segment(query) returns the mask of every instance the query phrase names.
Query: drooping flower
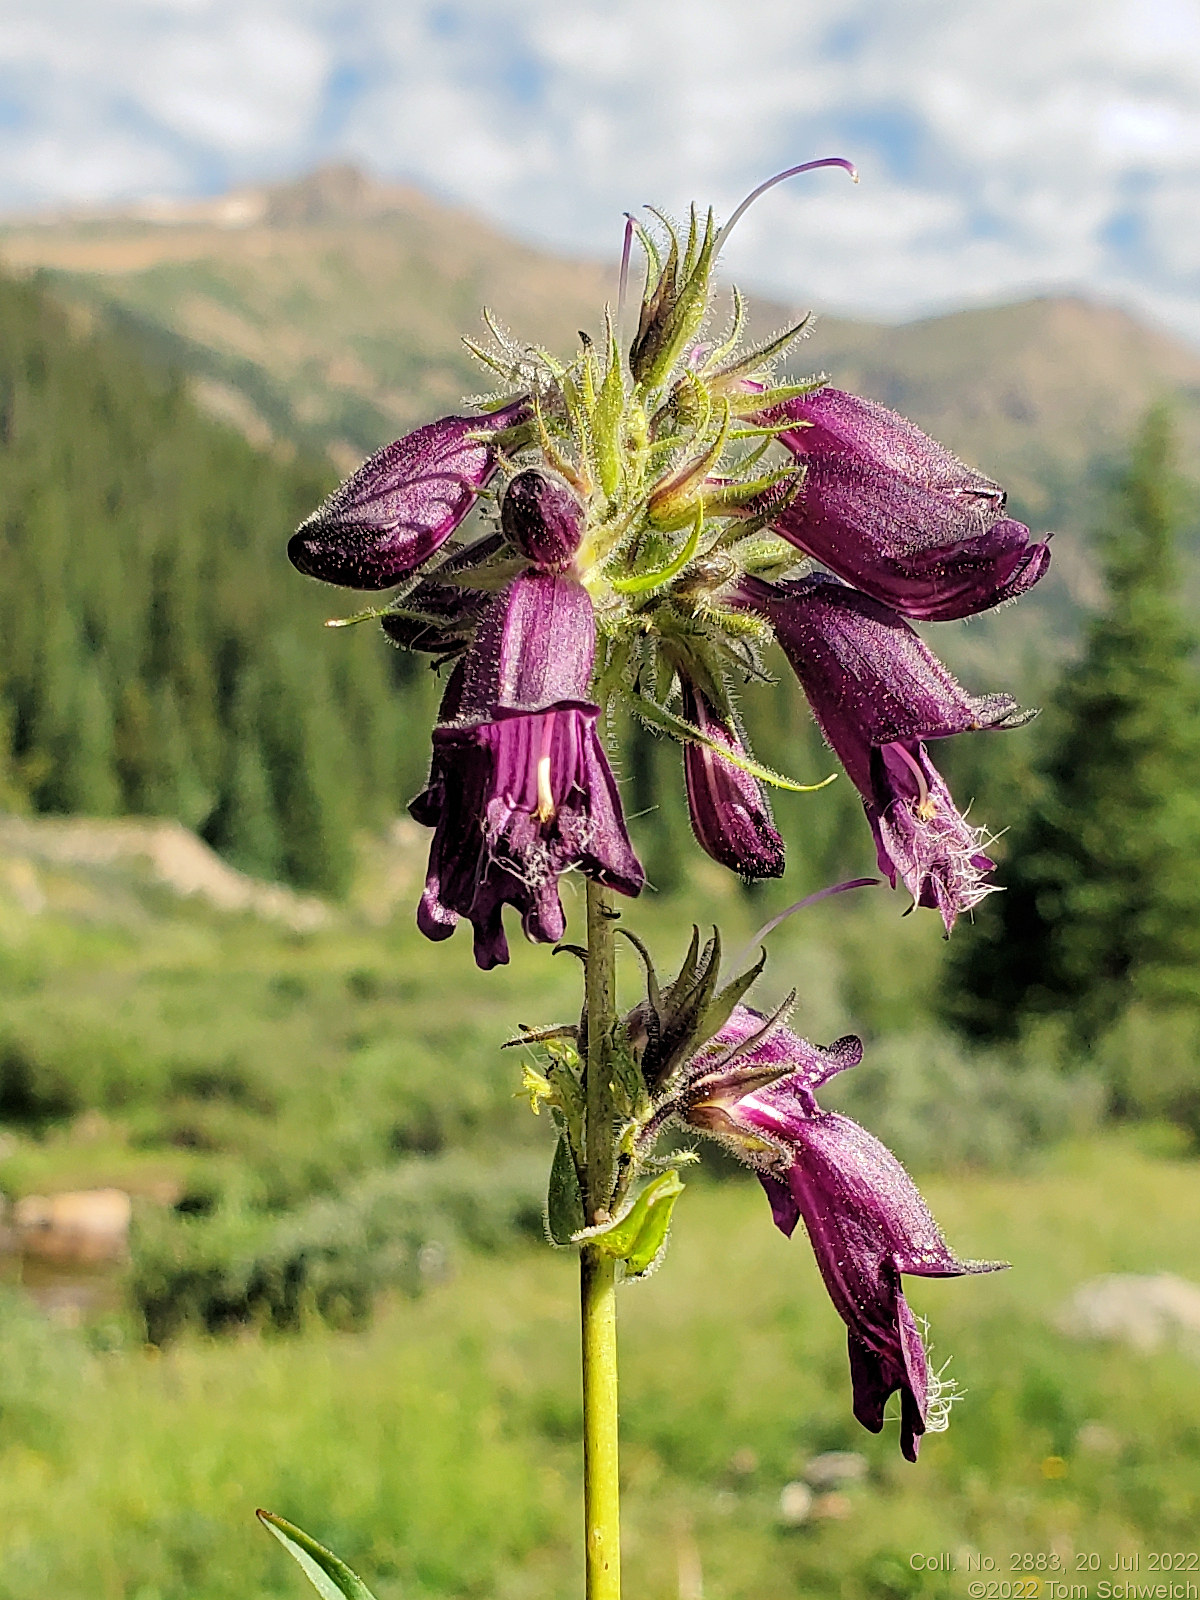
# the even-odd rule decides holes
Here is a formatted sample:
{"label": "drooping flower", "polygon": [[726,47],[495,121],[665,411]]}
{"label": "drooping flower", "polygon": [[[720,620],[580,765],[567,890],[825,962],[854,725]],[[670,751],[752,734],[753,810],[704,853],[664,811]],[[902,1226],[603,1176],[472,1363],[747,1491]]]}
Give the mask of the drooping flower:
{"label": "drooping flower", "polygon": [[631,896],[639,893],[645,877],[628,838],[616,785],[597,731],[598,707],[587,699],[596,644],[591,601],[580,584],[570,576],[546,572],[520,577],[491,601],[478,626],[472,646],[453,672],[434,735],[430,783],[409,809],[417,821],[435,830],[417,924],[430,939],[447,938],[461,916],[474,924],[476,963],[485,970],[509,960],[501,913],[507,903],[520,911],[526,936],[541,943],[560,940],[566,926],[557,884],[561,873],[575,866],[597,881]]}
{"label": "drooping flower", "polygon": [[949,1277],[995,1270],[1001,1264],[960,1260],[952,1253],[909,1175],[887,1148],[852,1119],[819,1108],[814,1092],[836,1073],[859,1064],[861,1041],[848,1036],[823,1049],[812,1045],[773,1021],[739,1004],[726,1025],[688,1064],[677,1113],[690,1125],[720,1140],[755,1169],[769,1200],[775,1223],[789,1238],[802,1218],[833,1305],[846,1324],[855,1417],[872,1432],[881,1431],[887,1399],[900,1391],[900,1447],[908,1460],[916,1460],[921,1436],[930,1424],[931,1376],[921,1335],[903,1294],[902,1275]]}
{"label": "drooping flower", "polygon": [[797,427],[778,436],[807,470],[803,488],[774,524],[776,531],[862,590],[907,616],[925,620],[949,620],[977,614],[1025,592],[1045,573],[1051,559],[1048,543],[1031,543],[1028,528],[1004,515],[1005,495],[999,485],[965,466],[912,423],[878,403],[827,387],[789,400],[767,413],[771,421],[795,420]]}
{"label": "drooping flower", "polygon": [[492,413],[476,417],[450,416],[417,429],[374,453],[301,525],[288,544],[288,557],[300,572],[330,583],[363,590],[381,590],[395,585],[435,553],[462,522],[498,466],[492,438],[528,418],[528,403],[522,398]]}
{"label": "drooping flower", "polygon": [[[684,745],[683,758],[690,819],[697,842],[714,860],[749,879],[781,877],[785,867],[784,844],[774,826],[769,803],[760,783],[755,777],[705,745],[690,741]],[[736,729],[716,711],[703,691],[685,674],[681,674],[684,717],[713,741],[740,755],[746,754]]]}
{"label": "drooping flower", "polygon": [[994,865],[982,848],[983,831],[970,825],[959,812],[925,748],[925,742],[970,730],[1016,728],[1031,718],[1009,695],[969,696],[913,630],[889,607],[828,575],[774,584],[744,578],[736,599],[767,616],[805,692],[818,723],[862,797],[876,841],[879,864],[894,886],[898,874],[918,904],[939,909],[948,933],[958,915],[974,906],[991,888],[984,877]]}

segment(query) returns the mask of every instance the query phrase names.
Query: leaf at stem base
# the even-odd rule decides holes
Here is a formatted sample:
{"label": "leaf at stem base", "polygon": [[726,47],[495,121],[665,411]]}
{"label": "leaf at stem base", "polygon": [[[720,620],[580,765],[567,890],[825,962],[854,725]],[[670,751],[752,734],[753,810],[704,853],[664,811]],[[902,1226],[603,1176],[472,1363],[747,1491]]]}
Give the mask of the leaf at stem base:
{"label": "leaf at stem base", "polygon": [[277,1515],[260,1509],[256,1514],[261,1523],[274,1535],[293,1557],[323,1600],[375,1600],[361,1579],[341,1560],[301,1530]]}

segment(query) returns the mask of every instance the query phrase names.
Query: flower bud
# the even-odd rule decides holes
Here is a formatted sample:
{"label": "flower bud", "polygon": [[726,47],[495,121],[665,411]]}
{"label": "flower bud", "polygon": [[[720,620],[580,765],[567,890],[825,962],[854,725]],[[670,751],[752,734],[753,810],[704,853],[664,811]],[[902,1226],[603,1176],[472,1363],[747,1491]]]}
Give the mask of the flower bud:
{"label": "flower bud", "polygon": [[577,495],[562,478],[536,468],[531,468],[518,474],[507,487],[501,505],[501,523],[504,534],[517,549],[540,569],[561,571],[568,565],[581,544],[586,513]]}
{"label": "flower bud", "polygon": [[[785,867],[783,842],[775,829],[767,797],[757,779],[707,746],[689,742],[684,748],[683,758],[690,819],[698,843],[713,859],[750,880],[781,877]],[[684,715],[710,739],[738,754],[745,754],[737,732],[710,703],[702,690],[685,675],[683,679]]]}
{"label": "flower bud", "polygon": [[450,416],[418,428],[373,454],[299,528],[288,544],[288,558],[300,572],[325,582],[363,590],[382,590],[396,585],[436,553],[463,522],[498,466],[493,438],[529,419],[529,403],[523,398],[484,416]]}

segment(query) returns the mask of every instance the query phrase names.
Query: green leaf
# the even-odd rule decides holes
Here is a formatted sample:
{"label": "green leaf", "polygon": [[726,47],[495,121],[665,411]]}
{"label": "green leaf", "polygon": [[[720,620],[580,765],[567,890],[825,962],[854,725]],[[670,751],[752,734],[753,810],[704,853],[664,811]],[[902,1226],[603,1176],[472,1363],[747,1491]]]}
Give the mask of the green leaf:
{"label": "green leaf", "polygon": [[676,1171],[669,1170],[655,1183],[662,1184],[649,1208],[643,1225],[633,1246],[625,1260],[624,1271],[626,1279],[645,1276],[658,1264],[665,1252],[675,1203],[685,1186]]}
{"label": "green leaf", "polygon": [[323,626],[332,629],[344,628],[357,625],[367,621],[373,621],[392,613],[393,609],[400,608],[384,607],[371,607],[347,617],[328,618]]}
{"label": "green leaf", "polygon": [[822,789],[835,780],[836,773],[814,784],[802,784],[782,776],[743,753],[735,752],[725,745],[705,735],[700,729],[668,709],[651,700],[643,693],[625,695],[635,714],[649,726],[667,732],[680,741],[697,743],[710,749],[738,768],[775,787],[799,793],[813,792]]}
{"label": "green leaf", "polygon": [[362,1580],[341,1560],[301,1530],[275,1514],[260,1509],[256,1513],[257,1517],[291,1554],[323,1600],[375,1600]]}
{"label": "green leaf", "polygon": [[583,1230],[576,1235],[577,1242],[590,1242],[607,1255],[626,1263],[626,1276],[641,1276],[658,1260],[664,1247],[674,1204],[685,1185],[674,1170],[664,1173],[647,1184],[626,1212],[614,1221],[601,1227]]}
{"label": "green leaf", "polygon": [[570,1245],[575,1235],[585,1227],[586,1220],[576,1170],[567,1135],[563,1132],[557,1143],[550,1173],[547,1200],[547,1229],[553,1243],[560,1246]]}

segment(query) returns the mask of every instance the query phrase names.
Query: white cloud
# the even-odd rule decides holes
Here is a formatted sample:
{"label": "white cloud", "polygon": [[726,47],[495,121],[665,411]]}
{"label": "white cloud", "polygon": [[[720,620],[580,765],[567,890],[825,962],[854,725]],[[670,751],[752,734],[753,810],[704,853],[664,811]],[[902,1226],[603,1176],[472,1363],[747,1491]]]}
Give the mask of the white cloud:
{"label": "white cloud", "polygon": [[864,171],[856,191],[837,173],[823,173],[768,195],[731,240],[730,268],[792,299],[895,316],[1045,286],[1076,286],[1134,301],[1200,338],[1200,233],[1193,218],[1200,181],[1200,0],[106,0],[0,0],[0,204],[204,188],[296,170],[345,153],[477,207],[503,225],[564,249],[616,251],[622,210],[653,200],[679,213],[691,199],[712,200],[725,212],[767,172],[813,154],[848,153]]}

